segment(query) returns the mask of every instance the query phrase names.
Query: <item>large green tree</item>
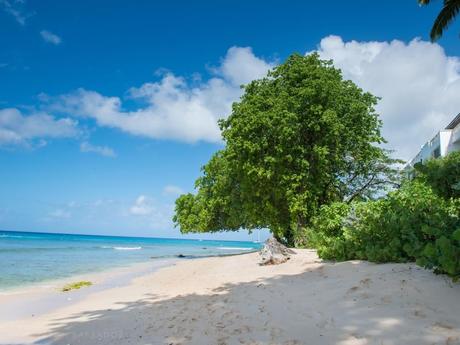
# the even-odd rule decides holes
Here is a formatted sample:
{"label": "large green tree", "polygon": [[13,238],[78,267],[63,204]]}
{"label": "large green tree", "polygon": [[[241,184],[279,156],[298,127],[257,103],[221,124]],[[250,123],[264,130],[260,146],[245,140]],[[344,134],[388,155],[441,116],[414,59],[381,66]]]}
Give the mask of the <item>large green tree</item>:
{"label": "large green tree", "polygon": [[392,161],[378,145],[384,141],[380,133],[381,122],[374,110],[378,98],[363,91],[350,81],[343,80],[340,70],[333,67],[331,61],[323,61],[316,53],[306,56],[293,54],[282,64],[270,71],[265,78],[253,81],[244,87],[244,93],[239,102],[234,103],[229,117],[219,122],[226,147],[217,152],[203,168],[203,176],[196,181],[196,194],[181,195],[176,201],[175,224],[179,226],[182,232],[208,232],[244,229],[269,228],[277,239],[289,245],[295,245],[298,236],[316,213],[321,205],[353,198],[365,199],[380,191],[388,182],[393,183],[393,171],[388,168]]}

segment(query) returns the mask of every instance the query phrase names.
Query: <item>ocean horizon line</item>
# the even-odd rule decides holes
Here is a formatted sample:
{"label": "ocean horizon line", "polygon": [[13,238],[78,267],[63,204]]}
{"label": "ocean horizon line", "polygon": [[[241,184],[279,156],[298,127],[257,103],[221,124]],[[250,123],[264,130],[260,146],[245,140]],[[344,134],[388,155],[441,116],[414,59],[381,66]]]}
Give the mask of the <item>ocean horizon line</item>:
{"label": "ocean horizon line", "polygon": [[236,240],[214,239],[195,239],[191,238],[169,237],[145,236],[134,236],[120,235],[96,234],[74,233],[75,232],[69,233],[56,232],[38,231],[11,230],[0,229],[0,232],[16,233],[31,234],[50,235],[87,236],[97,237],[124,238],[149,239],[171,240],[192,241],[197,241],[220,242],[240,242],[253,243],[256,241],[248,240]]}

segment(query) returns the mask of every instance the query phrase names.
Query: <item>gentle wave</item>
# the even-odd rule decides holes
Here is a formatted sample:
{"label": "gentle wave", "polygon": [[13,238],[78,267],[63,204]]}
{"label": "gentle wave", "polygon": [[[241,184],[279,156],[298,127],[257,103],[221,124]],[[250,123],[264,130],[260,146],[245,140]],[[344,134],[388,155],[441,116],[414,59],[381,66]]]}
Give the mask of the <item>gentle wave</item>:
{"label": "gentle wave", "polygon": [[225,250],[252,250],[256,248],[248,247],[218,247],[218,249]]}
{"label": "gentle wave", "polygon": [[139,246],[137,247],[113,247],[113,249],[118,250],[139,250],[143,248]]}
{"label": "gentle wave", "polygon": [[0,234],[0,238],[24,238],[24,236],[16,235],[12,235]]}
{"label": "gentle wave", "polygon": [[100,246],[96,248],[104,249],[108,249],[123,250],[139,250],[143,248],[140,246],[133,247],[117,246],[111,246],[103,245],[105,246]]}

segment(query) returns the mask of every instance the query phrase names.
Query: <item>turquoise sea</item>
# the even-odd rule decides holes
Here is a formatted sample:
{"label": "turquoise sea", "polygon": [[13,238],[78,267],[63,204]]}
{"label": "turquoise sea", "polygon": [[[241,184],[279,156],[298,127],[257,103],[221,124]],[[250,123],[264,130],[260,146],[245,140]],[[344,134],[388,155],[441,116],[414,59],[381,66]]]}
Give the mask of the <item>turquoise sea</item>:
{"label": "turquoise sea", "polygon": [[181,256],[192,258],[233,254],[252,251],[260,248],[260,244],[251,242],[194,240],[133,237],[101,236],[27,232],[0,231],[0,290],[67,277],[78,274],[82,274],[162,258],[170,258]]}

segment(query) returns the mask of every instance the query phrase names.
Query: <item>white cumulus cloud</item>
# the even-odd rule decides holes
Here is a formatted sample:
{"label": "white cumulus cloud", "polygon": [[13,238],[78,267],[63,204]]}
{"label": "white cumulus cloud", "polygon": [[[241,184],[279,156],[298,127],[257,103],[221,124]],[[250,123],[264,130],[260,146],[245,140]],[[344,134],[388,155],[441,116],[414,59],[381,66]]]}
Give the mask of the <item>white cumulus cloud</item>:
{"label": "white cumulus cloud", "polygon": [[44,112],[37,112],[27,115],[22,114],[18,109],[13,108],[0,109],[0,146],[5,146],[22,145],[29,146],[35,139],[42,140],[45,138],[63,138],[74,137],[78,135],[79,131],[77,127],[77,121],[69,118],[56,118]]}
{"label": "white cumulus cloud", "polygon": [[116,154],[113,149],[107,146],[99,146],[90,144],[89,142],[85,141],[80,144],[80,151],[83,152],[89,152],[96,153],[103,156],[110,157],[116,157]]}
{"label": "white cumulus cloud", "polygon": [[129,98],[143,104],[134,110],[124,110],[122,99],[103,95],[95,91],[80,89],[72,93],[60,96],[51,100],[50,109],[75,116],[92,118],[101,126],[116,128],[128,133],[151,138],[166,139],[172,139],[188,142],[206,141],[211,142],[218,142],[221,138],[217,120],[227,116],[231,110],[231,105],[241,94],[240,85],[265,75],[272,66],[272,64],[255,56],[250,48],[231,47],[218,67],[213,69],[214,76],[205,82],[196,83],[188,83],[186,79],[167,72],[159,82],[146,83],[139,87],[134,87],[129,90]]}
{"label": "white cumulus cloud", "polygon": [[460,58],[447,56],[442,47],[436,44],[415,39],[407,43],[396,40],[389,42],[360,42],[354,41],[344,42],[340,36],[329,36],[321,40],[318,49],[321,58],[334,59],[334,64],[342,70],[344,77],[353,81],[366,91],[382,98],[377,107],[383,121],[383,134],[389,143],[389,147],[395,149],[398,156],[405,159],[409,159],[416,154],[423,143],[428,140],[439,130],[445,127],[455,115],[460,112]]}
{"label": "white cumulus cloud", "polygon": [[153,228],[154,229],[173,229],[172,219],[174,207],[168,204],[157,203],[153,198],[145,195],[139,195],[136,199],[134,203],[129,209],[129,215],[133,216],[131,223],[137,226]]}
{"label": "white cumulus cloud", "polygon": [[[323,59],[333,59],[336,66],[342,69],[344,77],[352,80],[362,88],[382,98],[377,107],[383,121],[383,135],[389,142],[388,147],[395,149],[397,157],[409,159],[416,153],[421,145],[449,122],[460,110],[460,58],[447,55],[440,45],[415,39],[407,43],[396,40],[389,42],[373,41],[369,42],[345,41],[339,36],[329,36],[322,39],[317,50]],[[207,81],[189,80],[171,73],[164,74],[160,80],[128,89],[128,99],[137,103],[137,108],[129,109],[120,97],[104,95],[96,91],[80,89],[68,94],[50,98],[44,108],[73,116],[92,119],[100,126],[115,128],[134,135],[157,139],[169,139],[187,142],[205,141],[218,143],[221,139],[217,121],[230,113],[232,102],[237,101],[242,91],[239,86],[264,75],[275,64],[254,55],[251,48],[231,47],[218,66],[212,69],[213,76]]]}
{"label": "white cumulus cloud", "polygon": [[155,210],[152,199],[144,195],[139,195],[141,196],[138,196],[134,203],[135,204],[131,206],[130,210],[130,214],[137,216],[142,216],[151,215]]}
{"label": "white cumulus cloud", "polygon": [[274,62],[268,62],[254,55],[251,48],[247,47],[231,47],[222,61],[220,66],[215,71],[217,74],[222,76],[224,80],[229,81],[232,85],[237,86],[249,83],[251,81],[257,79],[266,75],[268,70],[274,66]]}
{"label": "white cumulus cloud", "polygon": [[54,45],[59,45],[62,41],[61,37],[51,32],[46,30],[39,31],[41,36],[45,42],[50,43]]}

